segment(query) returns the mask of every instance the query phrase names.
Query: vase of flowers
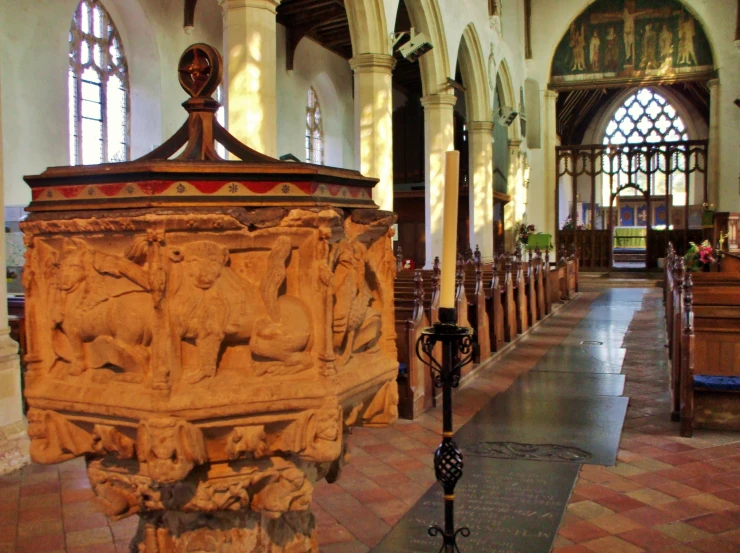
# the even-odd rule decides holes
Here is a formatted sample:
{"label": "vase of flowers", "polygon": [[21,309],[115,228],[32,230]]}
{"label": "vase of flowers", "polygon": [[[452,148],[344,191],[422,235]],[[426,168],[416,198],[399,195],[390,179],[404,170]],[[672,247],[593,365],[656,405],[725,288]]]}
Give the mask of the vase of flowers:
{"label": "vase of flowers", "polygon": [[536,229],[534,224],[526,224],[525,222],[521,222],[517,224],[516,231],[516,242],[525,245],[527,245],[530,234],[534,234]]}
{"label": "vase of flowers", "polygon": [[715,261],[713,248],[707,240],[698,245],[694,242],[690,242],[690,246],[685,255],[684,256],[685,266],[688,271],[696,272],[701,271],[709,271],[710,265]]}
{"label": "vase of flowers", "polygon": [[561,230],[583,230],[585,225],[581,224],[576,225],[571,215],[568,215],[563,225]]}

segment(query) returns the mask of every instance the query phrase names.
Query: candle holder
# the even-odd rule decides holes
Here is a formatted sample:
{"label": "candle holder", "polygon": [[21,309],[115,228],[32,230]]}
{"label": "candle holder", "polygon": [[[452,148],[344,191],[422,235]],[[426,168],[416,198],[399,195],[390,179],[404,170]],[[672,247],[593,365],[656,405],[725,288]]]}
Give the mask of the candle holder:
{"label": "candle holder", "polygon": [[[435,476],[443,488],[445,512],[444,529],[437,525],[430,526],[428,532],[431,537],[441,535],[444,541],[438,553],[461,553],[456,542],[458,534],[467,537],[471,534],[468,527],[455,528],[454,519],[454,489],[463,473],[463,455],[453,439],[452,410],[452,389],[459,387],[461,368],[472,360],[473,350],[473,329],[459,326],[456,322],[456,310],[452,308],[439,308],[439,321],[430,327],[423,329],[416,345],[416,352],[419,359],[431,369],[433,376],[433,388],[441,388],[443,395],[443,439],[434,456]],[[433,356],[434,348],[439,341],[442,345],[442,359],[440,364]]]}

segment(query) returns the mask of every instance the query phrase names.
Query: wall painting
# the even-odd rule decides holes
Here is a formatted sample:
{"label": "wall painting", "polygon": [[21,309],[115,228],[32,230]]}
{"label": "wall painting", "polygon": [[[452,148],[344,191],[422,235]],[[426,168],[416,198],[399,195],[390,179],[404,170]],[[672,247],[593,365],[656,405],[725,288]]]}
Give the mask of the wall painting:
{"label": "wall painting", "polygon": [[677,0],[597,0],[577,17],[557,47],[552,66],[552,85],[576,85],[582,82],[603,81],[621,82],[635,80],[644,81],[674,79],[679,80],[713,72],[713,61],[709,42],[699,22]]}

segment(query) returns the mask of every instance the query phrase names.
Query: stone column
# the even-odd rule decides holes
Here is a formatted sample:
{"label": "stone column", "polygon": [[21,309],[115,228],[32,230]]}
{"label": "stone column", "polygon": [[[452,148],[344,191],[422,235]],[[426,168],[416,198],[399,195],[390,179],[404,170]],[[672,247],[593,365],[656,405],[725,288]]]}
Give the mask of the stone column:
{"label": "stone column", "polygon": [[424,96],[421,101],[424,108],[425,172],[425,219],[426,241],[426,268],[431,269],[435,256],[442,256],[442,233],[444,185],[444,153],[454,149],[453,109],[456,99],[455,95],[442,93]]}
{"label": "stone column", "polygon": [[545,163],[544,176],[545,182],[543,187],[545,192],[544,202],[545,208],[545,218],[543,232],[552,234],[554,243],[555,237],[555,233],[558,223],[556,219],[555,176],[556,176],[555,157],[555,148],[557,145],[557,129],[556,104],[558,95],[557,91],[545,90],[544,95],[544,165]]}
{"label": "stone column", "polygon": [[354,73],[355,139],[356,167],[363,175],[379,178],[380,181],[373,191],[373,199],[381,210],[393,211],[393,139],[392,116],[392,71],[397,62],[391,55],[367,53],[353,57],[349,62]]}
{"label": "stone column", "polygon": [[469,194],[470,231],[471,250],[479,246],[483,262],[492,262],[494,251],[492,226],[493,222],[493,152],[492,139],[493,123],[489,121],[478,121],[468,123],[469,155],[469,173],[470,177]]}
{"label": "stone column", "polygon": [[228,127],[230,132],[242,142],[254,149],[270,156],[277,157],[276,71],[276,10],[281,0],[222,0],[225,11],[224,24],[224,57],[226,61],[226,80],[228,88]]}
{"label": "stone column", "polygon": [[509,140],[509,166],[507,188],[507,194],[512,198],[504,207],[504,215],[505,243],[507,250],[513,250],[515,245],[514,242],[515,228],[517,217],[517,205],[519,201],[519,188],[521,183],[520,164],[520,150],[521,140]]}
{"label": "stone column", "polygon": [[[708,81],[708,85],[710,94],[710,104],[708,156],[708,162],[707,173],[705,177],[708,181],[708,203],[715,205],[715,208],[719,210],[719,204],[720,156],[720,84],[719,79],[713,79]],[[699,193],[694,196],[697,198],[702,198],[702,193],[695,189]],[[686,201],[690,201],[689,197]]]}
{"label": "stone column", "polygon": [[[7,279],[0,279],[0,428],[0,453],[4,451],[3,443],[10,439],[21,436],[25,433],[25,425],[22,408],[21,383],[20,379],[21,375],[18,351],[18,345],[10,336],[10,330],[8,324],[7,295]],[[0,209],[0,259],[2,259],[2,266],[6,266],[5,237],[5,214],[4,209]],[[2,135],[0,132],[0,206],[4,205],[4,192]],[[13,465],[23,463],[22,455],[9,457]],[[11,467],[0,461],[0,475]],[[0,118],[0,130],[3,122]]]}

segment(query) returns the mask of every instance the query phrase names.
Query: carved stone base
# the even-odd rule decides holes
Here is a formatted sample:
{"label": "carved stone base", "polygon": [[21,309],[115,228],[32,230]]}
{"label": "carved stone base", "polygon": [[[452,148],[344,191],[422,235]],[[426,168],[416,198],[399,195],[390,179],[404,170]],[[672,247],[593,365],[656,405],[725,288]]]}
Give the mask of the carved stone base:
{"label": "carved stone base", "polygon": [[275,520],[263,514],[244,512],[222,512],[210,514],[167,512],[162,515],[147,515],[141,517],[137,534],[131,544],[131,551],[137,553],[319,553],[314,517],[311,512],[287,512]]}

